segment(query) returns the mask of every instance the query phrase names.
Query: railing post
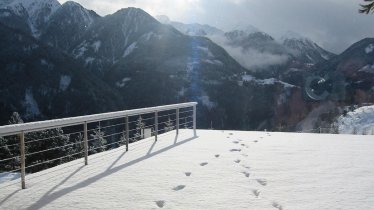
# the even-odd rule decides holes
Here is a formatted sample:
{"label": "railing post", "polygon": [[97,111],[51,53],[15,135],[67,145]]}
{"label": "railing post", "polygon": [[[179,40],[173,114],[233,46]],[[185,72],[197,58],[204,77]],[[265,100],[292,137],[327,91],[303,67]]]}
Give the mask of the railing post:
{"label": "railing post", "polygon": [[178,136],[179,132],[179,108],[177,108],[176,111],[176,133]]}
{"label": "railing post", "polygon": [[158,131],[158,111],[155,111],[155,141],[157,141]]}
{"label": "railing post", "polygon": [[129,147],[129,122],[128,118],[129,119],[127,115],[125,119],[126,127],[125,126],[126,134],[126,151],[128,151]]}
{"label": "railing post", "polygon": [[197,136],[196,131],[196,105],[194,105],[193,108],[193,124],[194,136]]}
{"label": "railing post", "polygon": [[19,134],[20,142],[20,156],[21,162],[20,160],[21,170],[21,183],[22,189],[26,189],[25,178],[25,137],[24,132],[22,132]]}
{"label": "railing post", "polygon": [[88,135],[87,122],[84,122],[84,149],[85,161],[85,165],[88,165]]}

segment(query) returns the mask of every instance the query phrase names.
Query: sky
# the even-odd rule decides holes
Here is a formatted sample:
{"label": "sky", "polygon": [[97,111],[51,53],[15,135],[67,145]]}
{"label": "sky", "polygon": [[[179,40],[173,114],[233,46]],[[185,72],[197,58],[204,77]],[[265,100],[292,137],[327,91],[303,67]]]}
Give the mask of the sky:
{"label": "sky", "polygon": [[[171,20],[186,23],[193,23],[208,24],[219,28],[225,31],[242,28],[251,25],[271,35],[276,38],[279,38],[288,31],[293,31],[311,39],[327,50],[336,53],[340,53],[346,49],[352,44],[366,37],[374,37],[374,14],[368,15],[358,14],[359,5],[364,0],[256,0],[74,0],[87,8],[95,11],[102,16],[111,14],[122,8],[131,7],[136,7],[141,8],[153,16],[162,15],[168,16]],[[60,4],[66,2],[66,0],[59,0]]]}

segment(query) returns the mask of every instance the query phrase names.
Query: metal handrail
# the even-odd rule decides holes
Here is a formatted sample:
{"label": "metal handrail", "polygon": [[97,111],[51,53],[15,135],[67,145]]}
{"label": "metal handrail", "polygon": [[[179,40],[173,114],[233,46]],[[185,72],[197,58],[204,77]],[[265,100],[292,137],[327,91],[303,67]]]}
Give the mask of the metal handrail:
{"label": "metal handrail", "polygon": [[[188,103],[184,103],[153,107],[138,109],[128,110],[98,114],[75,117],[26,123],[0,126],[0,137],[6,136],[17,135],[19,136],[20,164],[20,169],[16,169],[21,171],[21,183],[22,189],[26,189],[25,178],[26,169],[38,165],[44,164],[45,162],[32,165],[26,166],[25,160],[26,156],[48,151],[54,150],[61,147],[51,148],[41,151],[25,154],[25,135],[26,133],[73,126],[83,125],[83,131],[75,132],[84,134],[82,142],[68,144],[63,146],[64,147],[83,143],[83,151],[82,151],[73,155],[84,153],[84,164],[88,165],[88,153],[90,150],[88,147],[88,142],[95,139],[88,139],[88,124],[96,122],[125,118],[125,123],[116,124],[115,126],[124,125],[124,132],[121,132],[105,136],[106,137],[122,134],[125,132],[126,151],[128,151],[129,139],[129,132],[133,130],[129,130],[129,117],[134,116],[154,113],[155,115],[149,119],[154,119],[154,125],[155,129],[154,133],[155,141],[157,141],[158,132],[166,129],[158,129],[159,124],[158,119],[167,116],[176,115],[176,119],[172,121],[177,121],[175,128],[176,130],[176,135],[178,135],[180,125],[185,125],[192,123],[193,125],[194,136],[196,136],[196,108],[197,102],[190,102]],[[188,108],[192,106],[192,120],[184,124],[179,123],[180,118],[179,115],[185,112],[179,112],[179,109]],[[172,114],[164,115],[159,116],[157,113],[171,110],[176,110],[176,112]],[[61,157],[56,159],[46,161],[51,162],[65,157]],[[106,144],[111,145],[119,143],[119,142]],[[34,141],[40,141],[44,139],[31,140]],[[125,142],[121,140],[120,142]],[[15,157],[10,158],[14,159]],[[51,138],[49,137],[45,139]]]}
{"label": "metal handrail", "polygon": [[21,132],[25,133],[57,128],[78,125],[85,123],[90,123],[95,122],[115,119],[139,115],[165,111],[169,110],[178,109],[196,106],[198,102],[190,102],[186,103],[176,104],[146,108],[128,110],[113,112],[98,114],[75,117],[43,121],[27,123],[10,125],[2,126],[0,128],[0,136],[6,136],[19,134]]}

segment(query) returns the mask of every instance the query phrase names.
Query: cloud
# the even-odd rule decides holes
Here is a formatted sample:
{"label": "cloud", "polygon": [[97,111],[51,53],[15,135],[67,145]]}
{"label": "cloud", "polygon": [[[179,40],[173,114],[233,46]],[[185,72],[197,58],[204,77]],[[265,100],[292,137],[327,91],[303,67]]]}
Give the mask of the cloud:
{"label": "cloud", "polygon": [[228,44],[227,40],[224,36],[218,35],[208,37],[213,41],[222,47],[240,64],[244,67],[249,70],[259,69],[263,69],[270,66],[279,65],[283,64],[288,61],[289,57],[286,55],[273,54],[266,52],[261,52],[254,49],[249,49],[244,51],[241,47],[234,47]]}
{"label": "cloud", "polygon": [[[270,34],[275,37],[281,37],[283,33],[289,30],[295,31],[305,36],[310,38],[326,49],[336,53],[340,53],[350,45],[366,37],[374,37],[374,28],[372,25],[374,19],[373,15],[358,14],[359,4],[363,1],[353,0],[274,0],[74,0],[86,7],[95,11],[102,15],[110,14],[122,8],[129,7],[138,7],[143,9],[152,15],[167,15],[172,20],[188,23],[198,22],[199,23],[212,25],[227,31],[247,24],[252,25]],[[67,0],[60,0],[61,4]]]}

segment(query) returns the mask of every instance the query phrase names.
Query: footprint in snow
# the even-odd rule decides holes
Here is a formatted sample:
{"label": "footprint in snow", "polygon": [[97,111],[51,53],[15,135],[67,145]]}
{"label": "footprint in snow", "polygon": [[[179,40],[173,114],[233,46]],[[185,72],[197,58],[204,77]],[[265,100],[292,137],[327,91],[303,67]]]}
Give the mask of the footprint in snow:
{"label": "footprint in snow", "polygon": [[242,156],[247,157],[248,157],[248,154],[242,154]]}
{"label": "footprint in snow", "polygon": [[245,144],[241,144],[242,148],[243,147],[249,148],[249,146]]}
{"label": "footprint in snow", "polygon": [[183,189],[187,186],[183,185],[179,185],[173,188],[174,191],[178,191]]}
{"label": "footprint in snow", "polygon": [[243,171],[242,174],[243,174],[247,177],[251,176],[250,175],[250,173]]}
{"label": "footprint in snow", "polygon": [[231,149],[230,152],[241,152],[241,149]]}
{"label": "footprint in snow", "polygon": [[236,163],[240,163],[242,161],[238,159],[234,161]]}
{"label": "footprint in snow", "polygon": [[247,169],[250,169],[251,167],[244,165],[241,166],[245,168]]}
{"label": "footprint in snow", "polygon": [[254,140],[254,143],[257,143],[258,141],[259,140]]}
{"label": "footprint in snow", "polygon": [[266,186],[267,184],[267,180],[265,179],[256,179],[257,182],[263,186]]}
{"label": "footprint in snow", "polygon": [[238,141],[233,141],[232,143],[236,144],[240,143]]}
{"label": "footprint in snow", "polygon": [[255,189],[251,191],[253,192],[253,194],[257,197],[260,195],[260,191],[256,189]]}
{"label": "footprint in snow", "polygon": [[229,135],[233,135],[233,133],[229,133]]}
{"label": "footprint in snow", "polygon": [[163,200],[158,200],[160,201],[155,201],[156,205],[160,208],[163,208],[165,204],[165,201]]}
{"label": "footprint in snow", "polygon": [[221,156],[218,154],[215,155],[216,159],[217,158]]}
{"label": "footprint in snow", "polygon": [[281,206],[279,203],[275,202],[274,202],[273,201],[272,206],[278,209],[279,210],[283,210],[282,204]]}
{"label": "footprint in snow", "polygon": [[191,176],[192,173],[190,172],[185,172],[186,177],[187,176]]}
{"label": "footprint in snow", "polygon": [[199,164],[202,166],[204,166],[208,164],[208,162],[204,162]]}

